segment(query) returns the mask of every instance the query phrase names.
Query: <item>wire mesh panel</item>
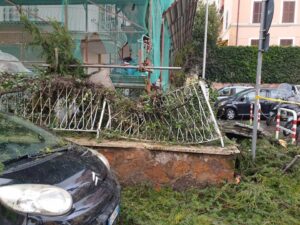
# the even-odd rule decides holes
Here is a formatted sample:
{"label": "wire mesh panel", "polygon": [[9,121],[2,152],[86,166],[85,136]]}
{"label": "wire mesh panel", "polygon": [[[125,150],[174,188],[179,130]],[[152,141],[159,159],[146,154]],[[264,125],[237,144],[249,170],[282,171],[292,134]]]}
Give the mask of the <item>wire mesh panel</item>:
{"label": "wire mesh panel", "polygon": [[25,118],[36,124],[49,127],[49,128],[57,130],[74,131],[97,132],[100,116],[103,110],[103,106],[105,104],[104,96],[89,88],[63,87],[56,88],[49,85],[42,88],[42,90],[31,90],[16,92],[2,94],[0,98],[0,110],[14,114]]}
{"label": "wire mesh panel", "polygon": [[169,142],[183,144],[199,144],[214,141],[220,139],[223,144],[219,129],[202,85],[194,83],[163,95],[159,95],[137,100],[131,100],[115,93],[92,87],[75,85],[66,85],[65,83],[55,84],[49,85],[41,85],[41,89],[13,92],[0,95],[0,110],[16,114],[28,119],[36,124],[46,126],[56,130],[90,132],[97,132],[97,136],[108,134],[116,134],[123,137],[144,140],[149,140],[161,142]]}
{"label": "wire mesh panel", "polygon": [[133,110],[123,110],[117,105],[111,104],[112,108],[110,127],[107,131],[121,134],[121,135],[134,138],[167,142],[190,144],[198,144],[217,140],[221,139],[221,135],[208,101],[205,97],[203,88],[197,83],[192,84],[160,96],[158,96],[136,104]]}

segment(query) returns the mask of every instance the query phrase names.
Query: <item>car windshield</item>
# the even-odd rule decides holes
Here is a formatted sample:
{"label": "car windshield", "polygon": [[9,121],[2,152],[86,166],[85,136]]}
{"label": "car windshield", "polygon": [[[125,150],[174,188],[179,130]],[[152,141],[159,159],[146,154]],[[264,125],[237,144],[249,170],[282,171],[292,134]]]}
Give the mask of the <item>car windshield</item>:
{"label": "car windshield", "polygon": [[223,88],[218,91],[220,97],[221,96],[229,96],[230,94],[230,90],[232,89],[228,88]]}
{"label": "car windshield", "polygon": [[48,132],[28,122],[17,117],[4,114],[0,113],[0,162],[4,162],[28,155],[34,155],[42,153],[51,151],[57,148],[61,147],[66,144],[60,139]]}
{"label": "car windshield", "polygon": [[238,98],[246,94],[248,94],[248,92],[252,92],[250,90],[252,89],[247,89],[245,90],[244,90],[240,92],[239,92],[232,96],[234,98]]}

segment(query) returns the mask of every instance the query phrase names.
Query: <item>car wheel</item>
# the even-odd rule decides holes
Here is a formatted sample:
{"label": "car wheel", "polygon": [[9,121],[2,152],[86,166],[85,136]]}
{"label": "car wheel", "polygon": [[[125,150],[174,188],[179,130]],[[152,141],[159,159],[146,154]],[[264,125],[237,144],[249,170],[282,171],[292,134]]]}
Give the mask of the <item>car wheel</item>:
{"label": "car wheel", "polygon": [[226,108],[225,116],[227,120],[231,120],[235,119],[236,115],[236,111],[232,108],[228,108],[227,110]]}

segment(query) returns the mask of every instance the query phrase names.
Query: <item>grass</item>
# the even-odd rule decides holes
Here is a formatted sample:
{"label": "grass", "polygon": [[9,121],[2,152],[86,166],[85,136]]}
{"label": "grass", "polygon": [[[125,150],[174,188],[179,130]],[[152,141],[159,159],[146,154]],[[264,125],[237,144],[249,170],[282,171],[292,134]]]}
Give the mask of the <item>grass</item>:
{"label": "grass", "polygon": [[240,144],[241,155],[238,159],[236,173],[241,176],[241,181],[239,184],[231,183],[225,183],[219,187],[208,187],[204,189],[193,189],[182,192],[177,192],[168,188],[164,188],[160,190],[155,190],[150,187],[145,185],[134,187],[127,187],[123,189],[122,196],[122,211],[120,224],[125,225],[194,225],[217,225],[221,224],[230,225],[258,225],[262,224],[269,225],[292,225],[300,224],[300,163],[295,165],[288,173],[283,173],[282,168],[292,160],[295,155],[300,154],[300,147],[290,147],[286,149],[270,143],[266,140],[260,140],[258,144],[258,150],[256,163],[252,163],[250,152],[250,141],[245,141]]}

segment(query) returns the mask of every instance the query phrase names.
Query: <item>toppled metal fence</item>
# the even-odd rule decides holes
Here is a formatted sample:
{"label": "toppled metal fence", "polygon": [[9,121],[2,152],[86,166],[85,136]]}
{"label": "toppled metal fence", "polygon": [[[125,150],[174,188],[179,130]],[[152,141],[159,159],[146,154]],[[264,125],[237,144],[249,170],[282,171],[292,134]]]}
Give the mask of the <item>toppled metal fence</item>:
{"label": "toppled metal fence", "polygon": [[84,88],[67,87],[56,88],[50,85],[42,88],[42,90],[35,91],[29,90],[2,94],[0,98],[0,110],[14,114],[25,118],[38,125],[47,127],[55,130],[70,131],[97,132],[100,116],[105,107],[106,103],[103,95],[99,95],[99,93],[93,93],[92,89]]}
{"label": "toppled metal fence", "polygon": [[197,82],[181,88],[156,98],[152,98],[144,102],[144,104],[141,111],[138,104],[135,110],[127,113],[120,110],[113,110],[110,128],[112,132],[116,132],[125,136],[149,140],[190,144],[203,143],[221,139],[221,135],[217,124],[207,99],[205,99],[204,90]]}
{"label": "toppled metal fence", "polygon": [[124,97],[116,97],[110,92],[104,91],[100,88],[76,85],[60,85],[51,83],[47,85],[42,85],[42,89],[36,90],[31,88],[26,90],[16,92],[2,93],[0,97],[0,110],[14,114],[25,118],[36,124],[48,127],[55,130],[85,132],[97,132],[97,137],[106,134],[115,134],[122,137],[163,142],[168,142],[184,144],[197,144],[220,140],[223,146],[223,140],[219,129],[208,100],[205,94],[205,89],[204,84],[194,83],[163,95],[157,95],[153,97],[149,97],[143,100],[134,101]]}

